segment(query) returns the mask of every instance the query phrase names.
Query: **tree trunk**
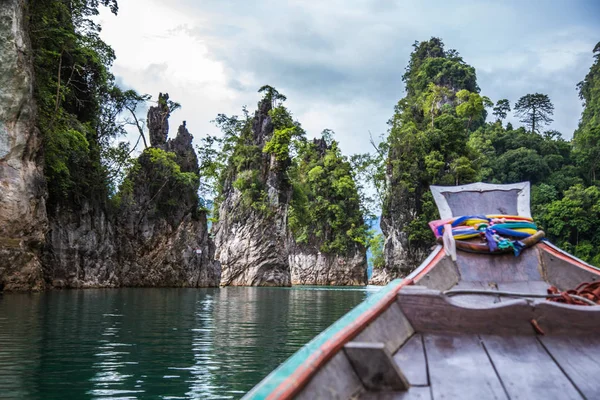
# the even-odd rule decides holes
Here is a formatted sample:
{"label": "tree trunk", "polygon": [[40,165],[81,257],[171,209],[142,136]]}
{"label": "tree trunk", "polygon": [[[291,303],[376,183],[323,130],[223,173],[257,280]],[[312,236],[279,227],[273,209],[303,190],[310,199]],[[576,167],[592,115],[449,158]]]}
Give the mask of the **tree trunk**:
{"label": "tree trunk", "polygon": [[144,149],[148,148],[147,142],[144,134],[143,129],[135,113],[135,110],[128,107],[126,108],[129,110],[133,117],[135,122],[135,124],[142,139],[144,144]]}
{"label": "tree trunk", "polygon": [[60,102],[59,100],[60,96],[61,82],[62,59],[64,51],[63,47],[59,56],[59,61],[57,79],[57,87],[55,105],[55,116],[58,115],[58,111]]}

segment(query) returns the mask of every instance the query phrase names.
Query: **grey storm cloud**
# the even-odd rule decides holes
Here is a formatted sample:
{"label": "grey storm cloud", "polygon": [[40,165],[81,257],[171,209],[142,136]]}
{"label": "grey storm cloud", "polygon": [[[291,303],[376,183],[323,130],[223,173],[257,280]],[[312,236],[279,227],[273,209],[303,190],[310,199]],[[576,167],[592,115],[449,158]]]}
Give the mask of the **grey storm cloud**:
{"label": "grey storm cloud", "polygon": [[398,100],[402,93],[401,75],[410,51],[410,44],[402,46],[395,45],[392,36],[392,29],[386,25],[376,25],[363,27],[362,31],[353,31],[340,20],[329,23],[315,21],[304,11],[285,16],[285,24],[277,17],[268,17],[278,20],[278,24],[257,18],[248,20],[248,15],[241,18],[238,26],[227,25],[222,32],[216,24],[210,27],[192,28],[189,33],[205,40],[211,50],[211,55],[217,60],[224,63],[233,75],[249,72],[256,78],[258,84],[268,83],[284,87],[307,97],[316,96],[337,101],[353,96],[362,96],[389,103],[389,99]]}
{"label": "grey storm cloud", "polygon": [[267,83],[284,89],[288,97],[298,101],[347,102],[356,97],[386,108],[391,116],[393,104],[403,96],[402,76],[414,41],[439,36],[445,41],[447,48],[456,48],[468,63],[476,67],[482,93],[493,99],[508,98],[512,104],[522,95],[533,92],[548,93],[556,106],[554,129],[561,130],[566,138],[570,137],[577,124],[582,109],[574,86],[584,77],[592,62],[591,50],[600,37],[600,26],[589,19],[589,11],[600,9],[594,2],[478,2],[420,2],[416,4],[392,1],[277,2],[273,1],[243,2],[195,2],[178,0],[180,5],[210,16],[208,26],[190,27],[192,34],[205,39],[213,57],[226,65],[232,75],[232,89],[253,91],[257,88],[240,85],[235,79],[235,74],[250,73],[258,86]]}
{"label": "grey storm cloud", "polygon": [[[415,41],[427,40],[433,36],[441,37],[448,48],[457,49],[468,63],[476,68],[481,92],[493,100],[508,98],[513,105],[521,95],[535,92],[548,93],[555,105],[555,123],[548,128],[560,130],[565,138],[570,138],[580,118],[581,106],[575,87],[584,77],[592,63],[592,49],[600,38],[600,26],[595,19],[600,13],[600,1],[583,1],[448,1],[334,0],[328,1],[224,0],[171,0],[169,8],[185,13],[188,21],[170,28],[172,32],[183,32],[206,46],[208,58],[221,65],[226,76],[226,89],[238,94],[237,99],[257,99],[256,90],[265,83],[275,86],[287,96],[289,108],[303,125],[316,128],[308,133],[314,135],[324,128],[334,129],[346,154],[366,150],[369,146],[368,132],[382,133],[397,101],[405,95],[402,77]],[[157,77],[162,72],[162,65],[140,66],[140,70]],[[223,104],[224,109],[241,108],[244,104]],[[215,116],[200,116],[208,121]]]}

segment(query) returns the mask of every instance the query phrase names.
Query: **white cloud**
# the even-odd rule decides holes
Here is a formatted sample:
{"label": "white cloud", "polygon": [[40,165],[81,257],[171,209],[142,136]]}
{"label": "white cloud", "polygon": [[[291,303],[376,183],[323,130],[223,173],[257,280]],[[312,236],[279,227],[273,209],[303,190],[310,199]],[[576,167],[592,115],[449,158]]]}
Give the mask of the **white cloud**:
{"label": "white cloud", "polygon": [[102,35],[104,40],[114,48],[117,57],[112,70],[123,85],[133,88],[139,92],[151,94],[155,100],[159,92],[168,92],[171,99],[182,104],[182,108],[171,116],[171,132],[175,132],[177,127],[183,120],[187,120],[190,131],[195,134],[196,142],[201,137],[216,130],[210,122],[220,112],[232,113],[239,110],[245,99],[229,86],[230,77],[226,72],[226,66],[209,55],[209,50],[204,40],[189,33],[189,28],[203,22],[202,15],[193,15],[176,10],[164,2],[146,0],[140,1],[121,2],[118,17],[103,11],[100,20],[103,27]]}
{"label": "white cloud", "polygon": [[115,73],[124,84],[154,96],[165,91],[184,107],[171,118],[172,130],[184,119],[196,139],[208,133],[218,133],[210,122],[218,113],[239,114],[243,104],[252,110],[258,100],[257,89],[264,84],[271,84],[287,95],[289,108],[312,137],[326,127],[335,130],[345,154],[369,150],[369,131],[376,135],[386,130],[386,122],[392,115],[394,103],[403,96],[402,76],[415,40],[426,40],[431,36],[442,36],[448,48],[457,48],[467,62],[476,68],[482,93],[493,99],[508,98],[513,103],[522,95],[533,92],[549,93],[556,107],[554,127],[570,137],[577,124],[582,109],[574,85],[585,76],[592,62],[591,51],[600,34],[600,26],[583,20],[589,11],[575,5],[548,4],[542,8],[529,3],[491,1],[467,4],[453,1],[401,2],[382,0],[331,1],[327,2],[262,0],[258,2],[173,0],[169,2],[154,0],[131,0],[121,3],[119,17],[102,13],[103,37],[116,51]]}

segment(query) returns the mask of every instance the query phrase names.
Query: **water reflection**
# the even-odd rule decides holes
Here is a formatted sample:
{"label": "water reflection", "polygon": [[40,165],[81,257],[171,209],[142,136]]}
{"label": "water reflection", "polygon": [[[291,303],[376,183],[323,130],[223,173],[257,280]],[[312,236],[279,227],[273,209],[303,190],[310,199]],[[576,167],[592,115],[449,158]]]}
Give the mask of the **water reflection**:
{"label": "water reflection", "polygon": [[220,387],[211,383],[211,376],[219,370],[219,362],[213,361],[214,353],[212,344],[214,340],[213,334],[214,330],[212,318],[214,306],[214,298],[213,294],[207,294],[205,298],[197,302],[197,307],[195,314],[196,327],[192,329],[194,336],[191,349],[194,356],[194,365],[189,368],[192,378],[189,382],[189,391],[185,394],[189,398],[213,398],[218,397]]}
{"label": "water reflection", "polygon": [[0,297],[0,398],[76,399],[95,398],[231,399],[240,397],[297,349],[366,297],[370,290],[298,287],[292,288],[154,289],[133,289],[65,291],[33,295],[6,294]]}
{"label": "water reflection", "polygon": [[98,372],[90,380],[93,384],[93,389],[86,393],[96,397],[110,397],[114,395],[122,396],[121,398],[135,398],[133,397],[122,397],[125,395],[129,395],[142,392],[140,383],[144,381],[136,381],[135,390],[123,390],[128,379],[134,377],[134,375],[120,372],[125,366],[138,363],[134,361],[125,361],[126,356],[131,355],[127,348],[132,346],[132,344],[118,342],[122,321],[123,314],[116,314],[106,313],[102,315],[103,321],[106,320],[106,326],[101,334],[104,337],[109,337],[109,339],[100,339],[95,356],[100,360],[93,364],[92,368]]}
{"label": "water reflection", "polygon": [[38,319],[40,304],[40,295],[15,294],[11,296],[0,297],[0,397],[13,398],[26,398],[39,396],[36,385],[36,379],[30,372],[39,370],[40,358],[41,332]]}

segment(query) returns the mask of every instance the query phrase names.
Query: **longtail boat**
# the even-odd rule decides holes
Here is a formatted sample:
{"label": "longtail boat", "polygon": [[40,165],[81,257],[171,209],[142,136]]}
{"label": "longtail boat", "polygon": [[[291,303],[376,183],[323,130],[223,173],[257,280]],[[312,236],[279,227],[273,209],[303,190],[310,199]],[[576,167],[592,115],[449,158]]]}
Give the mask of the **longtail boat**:
{"label": "longtail boat", "polygon": [[533,229],[530,212],[530,184],[526,182],[510,185],[494,185],[479,183],[454,187],[431,187],[442,220],[431,224],[439,243],[424,262],[406,278],[395,280],[368,298],[299,350],[249,392],[244,399],[517,399],[600,399],[600,306],[594,305],[600,297],[600,270],[542,239],[543,234]]}

